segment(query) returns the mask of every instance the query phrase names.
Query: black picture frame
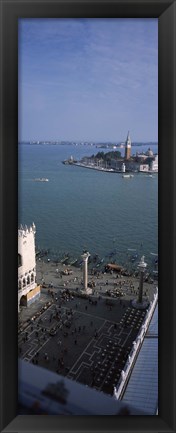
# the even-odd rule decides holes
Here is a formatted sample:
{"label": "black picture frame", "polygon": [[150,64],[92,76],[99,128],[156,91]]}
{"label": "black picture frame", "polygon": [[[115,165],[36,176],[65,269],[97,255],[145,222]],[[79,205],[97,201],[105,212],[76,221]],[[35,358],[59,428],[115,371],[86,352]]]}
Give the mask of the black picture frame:
{"label": "black picture frame", "polygon": [[[176,2],[167,0],[111,1],[57,1],[41,0],[31,1],[1,0],[1,71],[2,75],[1,88],[1,148],[0,152],[1,170],[1,243],[1,281],[0,300],[1,364],[0,404],[1,422],[1,432],[36,432],[40,431],[49,432],[70,432],[74,431],[89,432],[108,432],[115,431],[120,432],[172,432],[176,431],[175,415],[176,411],[175,398],[175,367],[176,363],[175,354],[175,271],[174,267],[175,257],[175,193],[176,189],[175,152],[176,87],[176,31]],[[106,417],[64,417],[36,415],[17,416],[18,361],[17,352],[17,293],[16,289],[17,275],[17,236],[18,220],[17,215],[18,129],[18,18],[71,17],[142,18],[158,18],[159,24],[159,175],[159,412],[158,416]]]}

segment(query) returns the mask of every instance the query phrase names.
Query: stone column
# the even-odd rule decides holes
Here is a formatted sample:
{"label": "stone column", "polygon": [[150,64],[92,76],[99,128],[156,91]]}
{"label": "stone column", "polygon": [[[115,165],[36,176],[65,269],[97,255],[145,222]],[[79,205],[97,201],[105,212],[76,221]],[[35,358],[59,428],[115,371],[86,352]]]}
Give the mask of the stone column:
{"label": "stone column", "polygon": [[140,278],[139,287],[138,298],[133,300],[132,303],[132,304],[134,308],[145,309],[148,307],[149,303],[148,299],[143,299],[143,278],[145,270],[147,266],[147,263],[144,262],[144,256],[142,256],[140,262],[138,266],[140,273]]}
{"label": "stone column", "polygon": [[88,259],[90,255],[89,252],[85,252],[81,257],[83,258],[83,288],[82,292],[86,294],[90,294],[92,293],[92,289],[88,287]]}
{"label": "stone column", "polygon": [[85,252],[81,257],[83,258],[84,265],[83,266],[83,287],[86,292],[88,288],[88,259],[90,255],[89,252]]}
{"label": "stone column", "polygon": [[138,298],[137,302],[140,304],[142,304],[143,300],[143,279],[145,268],[146,270],[147,263],[144,262],[144,255],[143,257],[142,255],[141,260],[138,266],[138,267],[140,271],[140,278],[139,289]]}

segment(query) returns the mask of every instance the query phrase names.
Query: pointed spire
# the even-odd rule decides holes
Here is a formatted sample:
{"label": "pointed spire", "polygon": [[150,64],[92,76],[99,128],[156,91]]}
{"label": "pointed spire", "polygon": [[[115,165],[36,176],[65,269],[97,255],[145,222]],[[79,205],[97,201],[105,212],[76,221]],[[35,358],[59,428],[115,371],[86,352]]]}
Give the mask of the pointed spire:
{"label": "pointed spire", "polygon": [[131,144],[130,134],[128,130],[127,138],[126,142],[129,143],[130,142]]}

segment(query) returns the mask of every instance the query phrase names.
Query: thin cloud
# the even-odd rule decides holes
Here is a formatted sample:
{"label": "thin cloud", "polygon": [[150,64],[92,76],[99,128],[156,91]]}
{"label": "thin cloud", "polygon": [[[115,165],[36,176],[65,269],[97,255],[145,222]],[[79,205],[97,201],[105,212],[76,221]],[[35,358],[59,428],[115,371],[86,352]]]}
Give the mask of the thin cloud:
{"label": "thin cloud", "polygon": [[[20,96],[19,117],[23,123],[21,129],[27,138],[29,131],[24,116],[23,110],[33,126],[33,130],[37,131],[37,122],[38,112],[41,108],[43,115],[43,123],[47,118],[48,136],[54,132],[51,127],[62,111],[62,106],[66,107],[62,115],[63,127],[68,134],[68,125],[71,107],[73,111],[71,116],[76,119],[76,112],[80,119],[80,124],[86,124],[85,116],[93,121],[91,113],[96,113],[97,126],[101,123],[100,119],[104,118],[104,112],[108,119],[114,119],[114,109],[116,113],[116,118],[126,118],[127,125],[134,117],[134,128],[139,136],[145,133],[157,138],[157,87],[158,83],[157,58],[158,43],[157,38],[157,20],[141,19],[28,19],[21,19],[19,26],[19,90]],[[110,134],[109,139],[113,138],[118,126],[109,121],[109,126],[102,126],[101,131],[94,127],[95,139],[98,138],[98,134]],[[151,115],[151,122],[149,128],[141,130],[142,120],[150,109]],[[75,128],[69,126],[70,138]],[[51,109],[48,115],[48,105]],[[88,129],[84,134],[88,136]],[[135,120],[138,116],[139,122]]]}

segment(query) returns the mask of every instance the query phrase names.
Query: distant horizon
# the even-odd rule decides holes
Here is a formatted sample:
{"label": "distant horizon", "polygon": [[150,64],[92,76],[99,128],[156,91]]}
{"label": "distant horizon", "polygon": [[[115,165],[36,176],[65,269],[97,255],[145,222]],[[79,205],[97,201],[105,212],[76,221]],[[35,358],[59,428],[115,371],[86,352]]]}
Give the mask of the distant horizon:
{"label": "distant horizon", "polygon": [[[36,139],[29,140],[25,139],[27,140],[19,140],[18,143],[24,143],[22,142],[29,143],[59,143],[64,143],[79,144],[84,143],[93,144],[115,144],[113,145],[125,144],[125,142],[121,141],[114,141],[110,140],[106,141],[100,140],[93,141],[95,140],[77,140],[71,139],[73,140],[59,139],[51,139],[53,140],[47,139],[40,140]],[[152,140],[150,141],[133,141],[130,146],[134,146],[136,144],[140,144],[141,142],[141,145],[148,144],[154,144],[154,145],[158,144],[158,141]]]}
{"label": "distant horizon", "polygon": [[158,19],[151,18],[68,18],[20,18],[18,28],[19,39],[18,52],[18,95],[19,141],[57,141],[57,136],[63,137],[59,141],[73,141],[73,137],[77,137],[74,141],[117,142],[117,135],[121,136],[124,143],[129,128],[133,142],[133,130],[136,136],[135,141],[142,142],[144,136],[146,142],[158,142]]}

